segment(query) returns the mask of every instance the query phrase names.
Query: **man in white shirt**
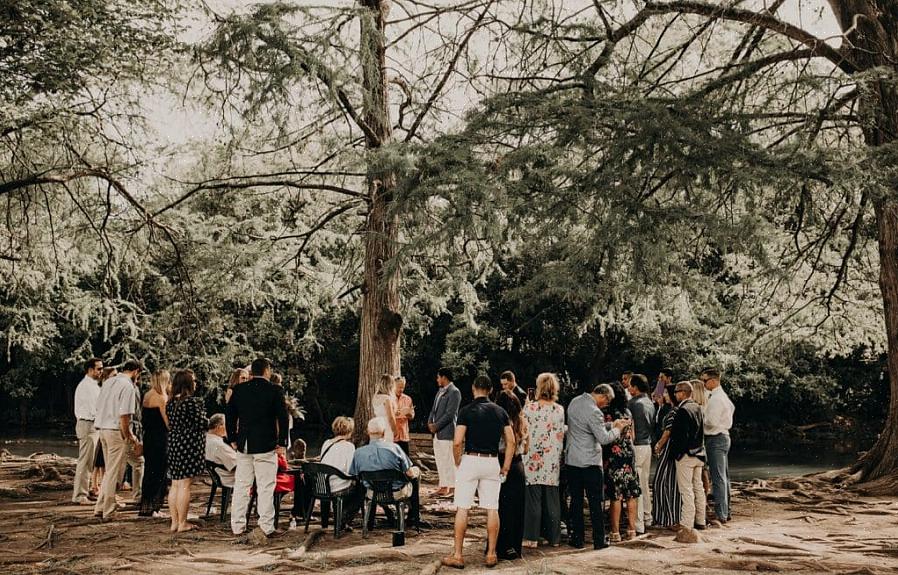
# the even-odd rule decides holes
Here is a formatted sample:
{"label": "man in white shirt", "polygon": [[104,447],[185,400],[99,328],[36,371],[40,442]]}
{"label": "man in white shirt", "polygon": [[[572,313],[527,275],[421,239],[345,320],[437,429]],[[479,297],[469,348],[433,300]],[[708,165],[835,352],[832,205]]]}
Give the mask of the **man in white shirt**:
{"label": "man in white shirt", "polygon": [[89,489],[90,477],[93,471],[98,434],[94,428],[94,421],[96,417],[97,402],[100,392],[99,380],[104,366],[101,358],[92,358],[85,363],[85,375],[76,388],[74,399],[74,412],[76,420],[76,433],[79,443],[79,452],[74,481],[72,502],[84,505],[91,505]]}
{"label": "man in white shirt", "polygon": [[223,485],[230,488],[234,488],[234,479],[237,462],[237,454],[231,445],[225,442],[226,432],[226,424],[225,415],[220,412],[209,417],[208,429],[205,438],[205,459],[222,466],[216,469]]}
{"label": "man in white shirt", "polygon": [[[141,443],[132,430],[132,419],[139,405],[139,400],[136,385],[142,370],[141,364],[135,360],[128,360],[122,367],[119,374],[105,382],[101,389],[97,404],[96,418],[94,424],[99,433],[106,464],[106,470],[94,510],[94,515],[108,519],[117,511],[116,493],[117,485],[122,479],[129,456]],[[142,477],[142,465],[133,465],[135,491],[140,484]]]}
{"label": "man in white shirt", "polygon": [[729,431],[732,426],[735,407],[721,386],[719,369],[707,368],[701,372],[700,378],[708,392],[708,397],[704,412],[704,438],[707,460],[711,476],[715,515],[722,524],[730,520],[730,485],[728,467],[728,455],[731,444]]}

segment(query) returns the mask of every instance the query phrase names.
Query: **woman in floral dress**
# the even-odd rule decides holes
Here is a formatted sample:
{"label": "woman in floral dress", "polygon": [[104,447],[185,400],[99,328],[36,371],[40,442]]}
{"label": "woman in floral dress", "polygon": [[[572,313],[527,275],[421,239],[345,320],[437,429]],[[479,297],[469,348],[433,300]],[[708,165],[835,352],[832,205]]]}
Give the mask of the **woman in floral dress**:
{"label": "woman in floral dress", "polygon": [[524,416],[527,423],[530,450],[522,456],[526,482],[525,495],[524,536],[523,547],[536,548],[541,534],[544,531],[549,544],[556,546],[561,543],[559,482],[564,438],[564,408],[557,403],[559,384],[554,374],[542,373],[536,379],[536,400],[524,406]]}
{"label": "woman in floral dress", "polygon": [[[638,477],[635,467],[635,452],[633,444],[633,431],[631,426],[604,451],[608,456],[605,466],[606,472],[605,479],[606,497],[610,502],[611,529],[610,542],[621,542],[619,529],[622,503],[626,500],[628,526],[627,533],[629,540],[636,537],[636,522],[638,498],[641,493]],[[605,421],[610,423],[618,419],[632,419],[631,413],[627,408],[626,394],[618,381],[610,384],[616,395],[604,413]]]}

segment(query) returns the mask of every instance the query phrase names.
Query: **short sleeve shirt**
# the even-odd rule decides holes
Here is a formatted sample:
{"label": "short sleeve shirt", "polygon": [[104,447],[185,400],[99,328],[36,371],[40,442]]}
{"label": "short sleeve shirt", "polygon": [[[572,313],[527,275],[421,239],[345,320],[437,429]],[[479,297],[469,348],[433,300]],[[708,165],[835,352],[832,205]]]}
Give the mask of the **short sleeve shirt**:
{"label": "short sleeve shirt", "polygon": [[498,455],[499,441],[503,434],[504,428],[509,425],[509,418],[505,410],[486,398],[482,397],[476,399],[470,404],[461,409],[458,416],[457,425],[466,427],[465,438],[465,451],[487,454]]}
{"label": "short sleeve shirt", "polygon": [[119,429],[119,418],[123,415],[134,415],[139,401],[135,386],[129,377],[124,374],[120,374],[103,383],[98,400],[96,417],[94,425],[98,429]]}

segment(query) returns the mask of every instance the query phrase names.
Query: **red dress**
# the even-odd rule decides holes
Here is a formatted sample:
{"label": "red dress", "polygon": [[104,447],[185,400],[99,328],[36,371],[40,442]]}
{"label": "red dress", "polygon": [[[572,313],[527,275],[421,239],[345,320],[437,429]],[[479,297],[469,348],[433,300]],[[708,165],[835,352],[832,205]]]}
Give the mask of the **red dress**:
{"label": "red dress", "polygon": [[275,493],[285,493],[294,491],[295,482],[295,478],[293,474],[287,472],[288,466],[286,458],[282,455],[278,454],[278,471],[276,479]]}

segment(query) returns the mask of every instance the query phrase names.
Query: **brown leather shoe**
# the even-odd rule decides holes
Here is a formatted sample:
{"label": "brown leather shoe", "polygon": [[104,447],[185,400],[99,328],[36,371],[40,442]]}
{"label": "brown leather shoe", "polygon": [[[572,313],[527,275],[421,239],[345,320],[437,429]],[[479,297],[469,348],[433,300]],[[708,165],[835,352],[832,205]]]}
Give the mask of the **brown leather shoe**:
{"label": "brown leather shoe", "polygon": [[486,555],[485,560],[485,566],[489,568],[495,567],[498,563],[498,559],[497,555],[493,554],[494,555]]}
{"label": "brown leather shoe", "polygon": [[455,556],[446,556],[441,561],[442,565],[458,569],[463,569],[465,565],[463,559],[456,558]]}

